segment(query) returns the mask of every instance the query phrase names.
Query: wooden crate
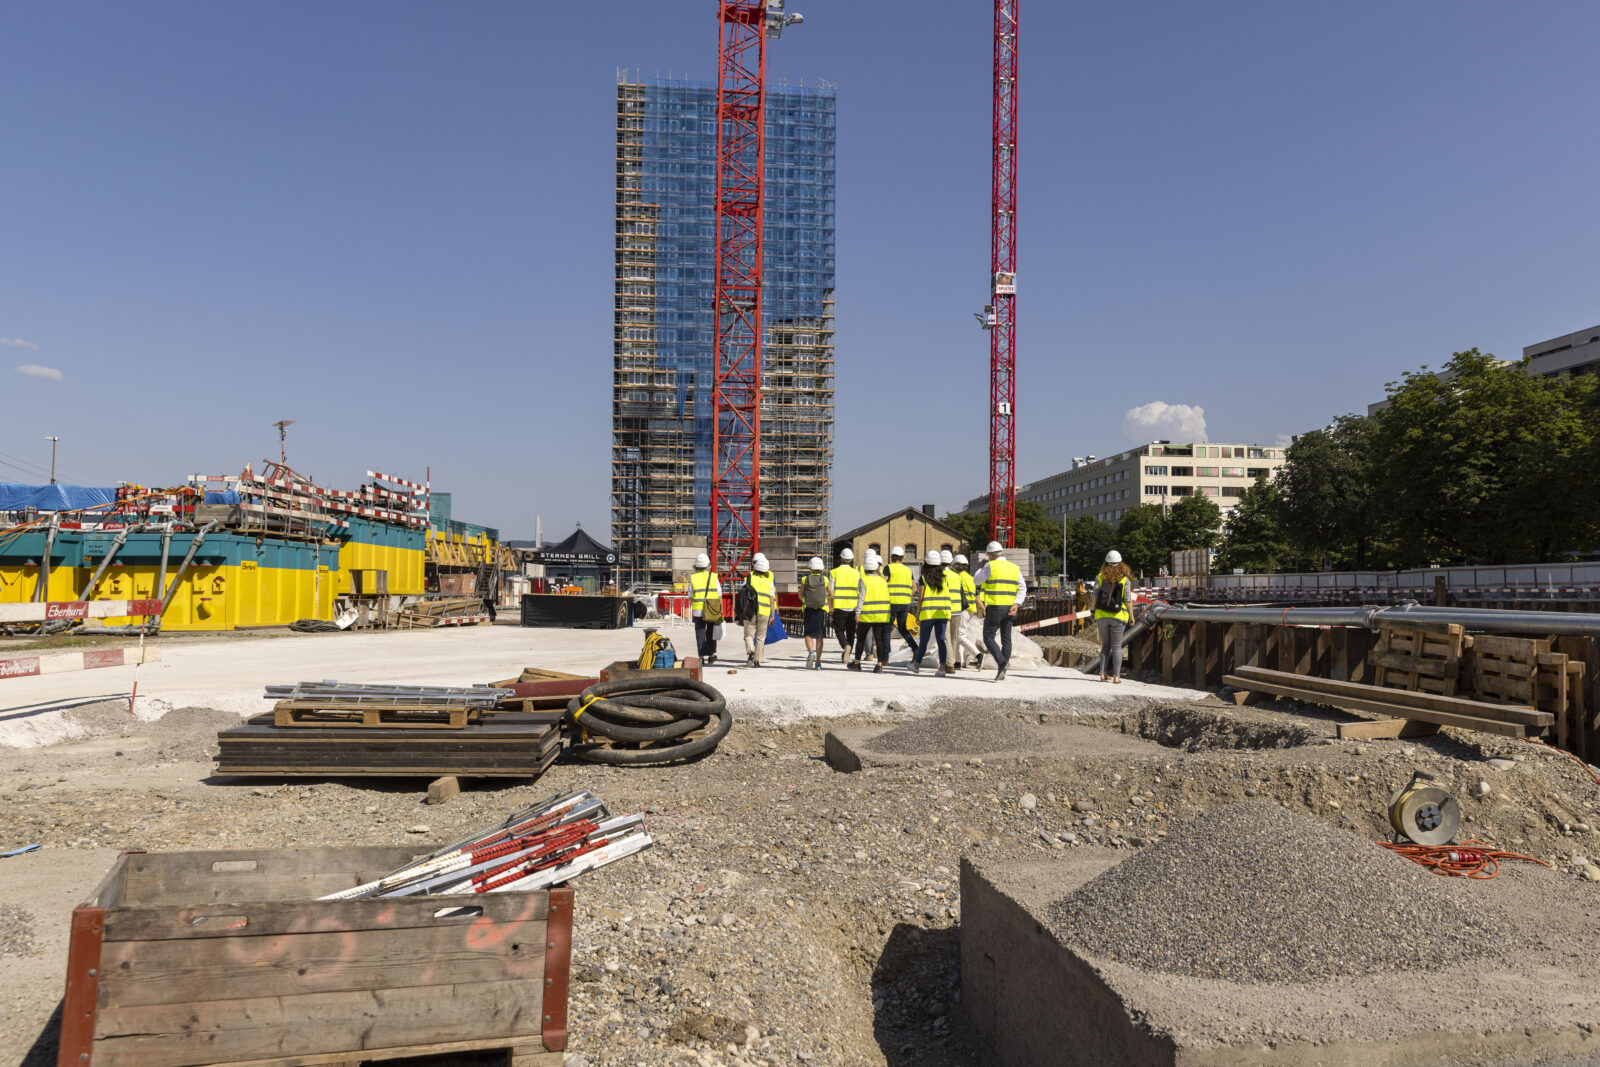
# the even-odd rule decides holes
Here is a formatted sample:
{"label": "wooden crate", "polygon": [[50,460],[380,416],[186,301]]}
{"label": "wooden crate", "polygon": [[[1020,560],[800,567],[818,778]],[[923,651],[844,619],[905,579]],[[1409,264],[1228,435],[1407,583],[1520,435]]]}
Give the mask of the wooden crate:
{"label": "wooden crate", "polygon": [[1471,673],[1473,690],[1479,700],[1507,702],[1530,705],[1535,701],[1535,679],[1538,657],[1551,651],[1549,640],[1486,635],[1474,636],[1471,646]]}
{"label": "wooden crate", "polygon": [[670,668],[639,668],[636,660],[623,660],[615,661],[601,670],[599,681],[605,682],[628,678],[647,676],[663,680],[672,679],[685,679],[700,680],[701,661],[694,656],[680,661],[683,665]]}
{"label": "wooden crate", "polygon": [[1367,663],[1373,670],[1373,681],[1377,686],[1452,696],[1456,695],[1464,642],[1464,628],[1459,624],[1412,620],[1381,624],[1376,644],[1368,654]]}
{"label": "wooden crate", "polygon": [[566,1043],[573,893],[571,889],[447,898],[469,914],[447,915],[446,898],[426,897],[321,902],[316,897],[373,879],[414,858],[412,846],[122,854],[90,900],[73,910],[58,1067],[194,1067],[198,1065],[304,1067],[480,1050],[501,1050],[515,1067],[560,1065]]}

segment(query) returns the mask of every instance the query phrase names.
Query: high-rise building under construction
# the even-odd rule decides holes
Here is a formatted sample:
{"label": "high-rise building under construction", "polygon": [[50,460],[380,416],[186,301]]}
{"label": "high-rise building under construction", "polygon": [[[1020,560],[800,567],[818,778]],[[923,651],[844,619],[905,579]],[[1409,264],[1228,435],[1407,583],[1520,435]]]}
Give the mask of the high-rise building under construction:
{"label": "high-rise building under construction", "polygon": [[[619,78],[617,97],[615,300],[611,529],[623,573],[656,584],[672,580],[674,535],[709,534],[713,439],[715,209],[717,163],[716,88],[711,84],[658,79],[637,82]],[[766,96],[763,291],[764,347],[760,447],[761,482],[760,527],[763,539],[795,537],[800,556],[826,555],[831,487],[834,398],[834,300],[835,92],[825,86],[769,88]]]}

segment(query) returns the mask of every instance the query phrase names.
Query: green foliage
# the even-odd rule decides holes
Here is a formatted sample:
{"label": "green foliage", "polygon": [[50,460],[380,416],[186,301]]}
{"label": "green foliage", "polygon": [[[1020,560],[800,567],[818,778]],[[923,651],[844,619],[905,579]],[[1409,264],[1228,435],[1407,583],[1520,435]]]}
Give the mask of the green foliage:
{"label": "green foliage", "polygon": [[1066,554],[1065,573],[1071,578],[1088,579],[1097,574],[1107,551],[1118,544],[1118,530],[1110,524],[1094,516],[1085,515],[1065,521],[1065,548]]}
{"label": "green foliage", "polygon": [[1390,406],[1370,417],[1348,416],[1295,440],[1277,477],[1277,518],[1292,555],[1279,565],[1337,569],[1477,563],[1543,562],[1567,558],[1600,543],[1600,463],[1600,397],[1593,377],[1562,380],[1529,376],[1522,365],[1501,365],[1491,356],[1474,349],[1455,354],[1439,375],[1423,368],[1388,386]]}
{"label": "green foliage", "polygon": [[1154,575],[1170,564],[1170,540],[1168,524],[1160,505],[1142,504],[1129,509],[1121,516],[1116,533],[1116,545],[1128,566],[1139,576]]}
{"label": "green foliage", "polygon": [[1228,573],[1237,568],[1249,573],[1271,573],[1277,571],[1289,558],[1291,550],[1282,528],[1283,499],[1279,488],[1262,475],[1245,493],[1229,514],[1227,529],[1214,563],[1214,573]]}
{"label": "green foliage", "polygon": [[1210,497],[1195,491],[1171,506],[1167,516],[1167,535],[1169,551],[1214,548],[1219,541],[1222,522],[1220,507]]}
{"label": "green foliage", "polygon": [[[1016,506],[1017,546],[1026,548],[1040,557],[1038,572],[1048,574],[1058,571],[1061,546],[1061,526],[1047,515],[1042,504],[1030,501],[1019,501]],[[960,531],[969,557],[982,551],[990,539],[989,513],[985,510],[948,514],[942,521]],[[973,561],[972,567],[975,571],[980,564]]]}

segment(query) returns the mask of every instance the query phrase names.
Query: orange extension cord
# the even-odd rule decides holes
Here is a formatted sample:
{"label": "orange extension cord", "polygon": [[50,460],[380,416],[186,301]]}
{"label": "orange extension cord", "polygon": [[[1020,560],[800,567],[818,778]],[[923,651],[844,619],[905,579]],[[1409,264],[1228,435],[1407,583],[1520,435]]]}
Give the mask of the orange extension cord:
{"label": "orange extension cord", "polygon": [[1550,868],[1544,862],[1531,857],[1507,851],[1492,849],[1479,840],[1465,840],[1459,845],[1430,846],[1377,842],[1383,847],[1405,857],[1438,875],[1484,879],[1496,878],[1499,872],[1499,860],[1514,859],[1538,864]]}

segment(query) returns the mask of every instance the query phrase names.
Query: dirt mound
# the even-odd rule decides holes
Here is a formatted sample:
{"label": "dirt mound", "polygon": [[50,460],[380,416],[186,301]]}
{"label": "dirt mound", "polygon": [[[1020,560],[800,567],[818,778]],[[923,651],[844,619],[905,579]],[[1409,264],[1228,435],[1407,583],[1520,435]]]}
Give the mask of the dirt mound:
{"label": "dirt mound", "polygon": [[1249,801],[1203,815],[1174,829],[1169,838],[1128,858],[1049,907],[1057,935],[1095,955],[1154,971],[1243,982],[1306,982],[1338,977],[1441,967],[1496,954],[1509,934],[1507,924],[1471,903],[1460,884],[1443,879],[1367,840],[1265,801]]}
{"label": "dirt mound", "polygon": [[977,708],[960,708],[905,723],[867,742],[863,747],[879,752],[898,755],[979,754],[1031,748],[1041,745],[1046,739],[1042,733],[991,711]]}

